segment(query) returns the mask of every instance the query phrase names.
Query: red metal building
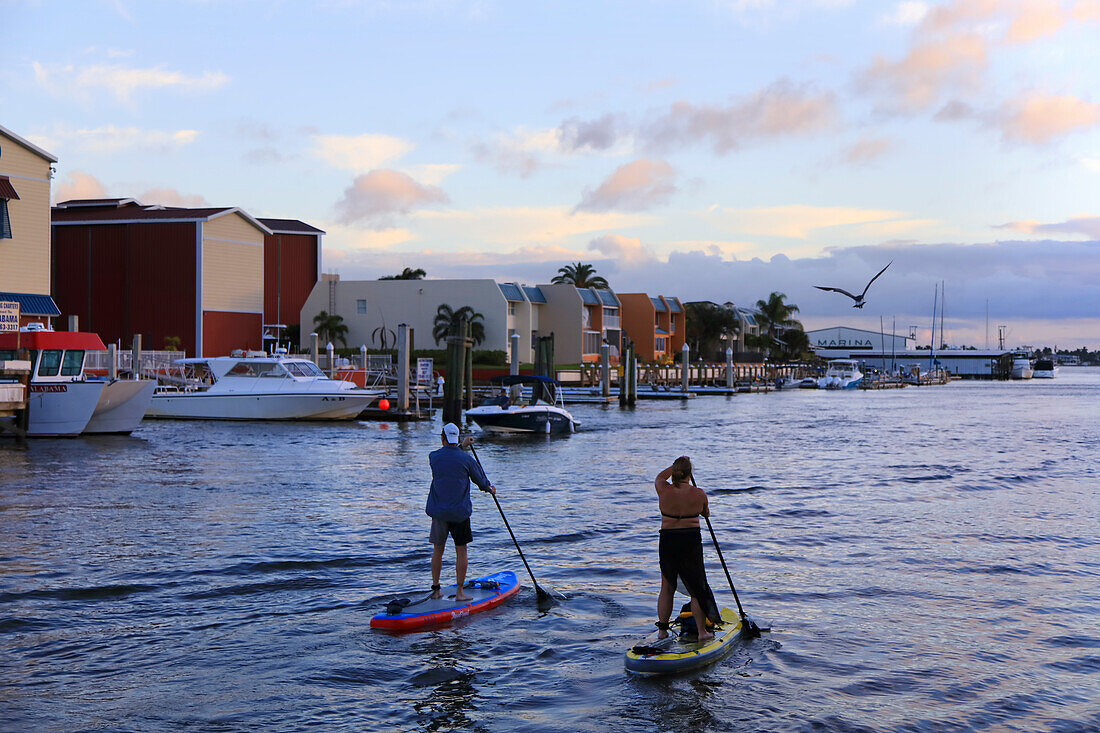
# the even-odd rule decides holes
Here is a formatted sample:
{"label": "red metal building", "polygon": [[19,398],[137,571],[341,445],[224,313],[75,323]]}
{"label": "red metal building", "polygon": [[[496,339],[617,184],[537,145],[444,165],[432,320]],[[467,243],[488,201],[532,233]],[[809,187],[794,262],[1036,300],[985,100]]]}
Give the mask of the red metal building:
{"label": "red metal building", "polygon": [[299,325],[301,309],[320,276],[321,266],[321,237],[325,232],[301,221],[290,219],[262,218],[258,220],[272,232],[264,237],[264,324]]}
{"label": "red metal building", "polygon": [[98,333],[104,341],[129,345],[133,334],[142,334],[144,349],[163,349],[166,339],[179,338],[182,350],[193,356],[218,356],[239,348],[261,349],[265,283],[265,238],[273,231],[237,207],[191,208],[144,206],[132,199],[67,200],[52,209],[52,294],[63,316],[78,315],[81,329]]}

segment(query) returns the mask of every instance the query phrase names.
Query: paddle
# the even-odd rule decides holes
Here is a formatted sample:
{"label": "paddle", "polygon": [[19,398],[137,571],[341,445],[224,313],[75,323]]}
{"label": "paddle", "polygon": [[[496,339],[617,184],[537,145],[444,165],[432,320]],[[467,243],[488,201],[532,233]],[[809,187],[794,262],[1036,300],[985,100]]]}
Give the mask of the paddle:
{"label": "paddle", "polygon": [[[509,524],[498,499],[495,494],[491,494],[514,544],[526,569],[530,576],[536,591],[538,604],[540,605],[554,601],[554,597],[549,593],[539,586]],[[484,469],[471,442],[470,448],[474,457],[484,474]]]}
{"label": "paddle", "polygon": [[[761,633],[761,629],[744,611],[733,583],[731,576],[716,538],[716,536],[708,516],[704,516],[709,531],[714,545],[734,597],[747,638],[759,637]],[[693,474],[690,476],[693,486],[697,486]]]}

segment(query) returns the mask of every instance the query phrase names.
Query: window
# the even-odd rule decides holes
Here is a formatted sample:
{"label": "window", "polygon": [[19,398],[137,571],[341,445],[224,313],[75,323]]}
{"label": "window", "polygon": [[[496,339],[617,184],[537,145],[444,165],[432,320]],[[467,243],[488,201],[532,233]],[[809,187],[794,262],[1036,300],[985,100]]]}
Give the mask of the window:
{"label": "window", "polygon": [[367,305],[365,299],[359,299],[356,301],[357,315],[366,315],[367,311]]}
{"label": "window", "polygon": [[669,329],[671,334],[675,334],[676,332],[676,319],[674,318],[670,318],[670,329]]}
{"label": "window", "polygon": [[603,324],[605,329],[619,329],[621,324],[619,316],[619,312],[617,308],[604,307],[603,312]]}
{"label": "window", "polygon": [[15,360],[16,353],[14,349],[8,350],[0,350],[0,361],[4,361]]}
{"label": "window", "polygon": [[0,239],[6,238],[10,239],[12,238],[12,234],[9,215],[7,205],[7,199],[0,198]]}
{"label": "window", "polygon": [[665,343],[666,339],[663,337],[655,337],[655,351],[660,352],[665,352]]}
{"label": "window", "polygon": [[583,335],[583,343],[582,354],[596,354],[600,353],[600,346],[602,341],[600,332],[590,331],[586,331]]}
{"label": "window", "polygon": [[531,330],[531,348],[536,350],[538,339],[538,330]]}
{"label": "window", "polygon": [[660,327],[660,313],[656,311],[654,321],[655,327]]}
{"label": "window", "polygon": [[79,376],[82,371],[85,353],[84,350],[67,350],[64,354],[60,372],[61,376]]}
{"label": "window", "polygon": [[508,304],[508,315],[514,316],[516,312],[515,303],[510,301]]}
{"label": "window", "polygon": [[41,351],[41,356],[39,361],[38,376],[43,377],[57,376],[61,362],[62,354],[62,350],[58,349],[49,349]]}

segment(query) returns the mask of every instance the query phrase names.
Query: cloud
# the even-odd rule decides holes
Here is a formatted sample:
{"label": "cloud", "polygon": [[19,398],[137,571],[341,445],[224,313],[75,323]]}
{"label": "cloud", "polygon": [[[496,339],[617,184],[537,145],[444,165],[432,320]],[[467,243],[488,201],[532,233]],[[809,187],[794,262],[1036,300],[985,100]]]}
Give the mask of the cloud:
{"label": "cloud", "polygon": [[64,180],[58,182],[54,190],[55,201],[64,201],[76,199],[94,199],[107,197],[105,188],[101,182],[93,176],[82,171],[73,170]]}
{"label": "cloud", "polygon": [[358,136],[312,135],[314,146],[311,152],[334,168],[356,172],[364,172],[372,170],[413,150],[415,146],[410,142],[399,138],[378,134],[363,134]]}
{"label": "cloud", "polygon": [[1056,0],[1028,0],[1022,6],[1018,15],[1014,18],[1005,34],[1005,41],[1011,43],[1028,43],[1053,34],[1062,28],[1065,23],[1066,19],[1061,8]]}
{"label": "cloud", "polygon": [[880,17],[880,22],[885,25],[904,26],[915,26],[923,20],[929,11],[927,3],[910,0],[898,2],[891,12]]}
{"label": "cloud", "polygon": [[394,170],[378,169],[356,177],[336,206],[339,221],[343,223],[366,221],[378,228],[387,228],[392,217],[397,214],[406,214],[414,209],[435,204],[449,202],[446,194],[438,187],[420,184],[406,174]]}
{"label": "cloud", "polygon": [[559,129],[560,146],[564,149],[570,151],[590,150],[603,151],[612,148],[617,142],[619,129],[623,123],[615,114],[606,114],[594,120],[584,121],[574,118],[564,121]]}
{"label": "cloud", "polygon": [[883,109],[894,112],[918,112],[938,102],[945,93],[959,91],[970,92],[978,88],[987,63],[985,41],[977,34],[960,34],[915,43],[901,60],[892,63],[878,55],[858,78],[859,88],[883,98]]}
{"label": "cloud", "polygon": [[633,267],[653,261],[654,257],[653,253],[641,243],[640,239],[627,237],[615,234],[609,234],[593,240],[588,244],[588,249],[612,258],[618,263],[629,267]]}
{"label": "cloud", "polygon": [[31,138],[48,149],[67,150],[101,154],[116,153],[129,150],[142,150],[162,152],[193,143],[200,136],[197,130],[177,130],[173,131],[145,130],[134,127],[119,128],[113,125],[97,128],[74,128],[58,125],[48,134],[36,136]]}
{"label": "cloud", "polygon": [[1072,96],[1049,96],[1036,92],[1028,92],[1008,102],[994,118],[994,123],[998,125],[1005,140],[1037,144],[1049,143],[1056,138],[1097,126],[1100,121],[1100,105],[1084,101]]}
{"label": "cloud", "polygon": [[890,138],[880,137],[860,139],[846,150],[844,157],[848,163],[857,164],[866,164],[872,162],[888,152],[894,146]]}
{"label": "cloud", "polygon": [[1091,240],[1100,240],[1100,216],[1083,216],[1071,218],[1065,221],[1045,224],[1030,220],[1016,221],[1001,225],[998,225],[994,228],[1004,228],[1030,234],[1041,234],[1045,235],[1056,234],[1082,236]]}
{"label": "cloud", "polygon": [[662,160],[640,159],[620,166],[594,190],[586,190],[576,210],[607,211],[614,210],[637,211],[645,210],[666,202],[676,190],[674,170],[670,164]]}
{"label": "cloud", "polygon": [[1100,22],[1100,0],[1078,0],[1071,12],[1073,19],[1081,23],[1090,22]]}
{"label": "cloud", "polygon": [[900,212],[888,210],[865,209],[850,207],[817,207],[805,205],[788,205],[784,206],[745,209],[718,209],[719,216],[739,232],[753,235],[774,236],[808,240],[812,231],[824,228],[896,221],[910,222]]}
{"label": "cloud", "polygon": [[656,149],[707,142],[719,153],[726,153],[752,140],[807,134],[828,127],[836,116],[836,104],[832,93],[813,91],[810,87],[796,85],[786,80],[780,80],[750,95],[736,98],[726,106],[696,105],[682,101],[671,105],[667,112],[643,125],[640,135],[648,147]]}
{"label": "cloud", "polygon": [[590,238],[593,234],[624,230],[654,223],[654,219],[645,215],[616,212],[596,212],[572,211],[566,206],[545,206],[541,207],[481,207],[470,209],[420,210],[411,214],[418,232],[426,241],[443,242],[448,250],[509,251],[519,245],[556,245],[578,237]]}
{"label": "cloud", "polygon": [[247,162],[259,165],[274,164],[283,162],[284,157],[278,148],[271,146],[251,149],[245,152],[242,157]]}
{"label": "cloud", "polygon": [[197,194],[183,194],[173,188],[151,188],[134,197],[143,204],[150,205],[161,205],[171,207],[198,208],[209,207],[210,203],[202,196]]}
{"label": "cloud", "polygon": [[478,160],[492,164],[498,171],[526,178],[536,171],[542,164],[542,156],[559,150],[561,146],[561,130],[557,128],[533,130],[520,126],[510,133],[500,133],[494,136],[488,141],[479,141],[471,144],[471,151]]}
{"label": "cloud", "polygon": [[169,89],[194,93],[209,92],[220,88],[229,82],[230,78],[222,72],[206,72],[195,76],[158,67],[152,68],[134,68],[116,64],[99,64],[83,67],[70,65],[50,67],[36,61],[32,65],[36,83],[48,93],[58,98],[67,99],[73,98],[87,99],[91,90],[102,89],[121,101],[128,102],[135,93],[151,90]]}
{"label": "cloud", "polygon": [[441,184],[442,180],[461,169],[461,165],[449,164],[420,164],[403,168],[403,172],[425,185],[436,185]]}

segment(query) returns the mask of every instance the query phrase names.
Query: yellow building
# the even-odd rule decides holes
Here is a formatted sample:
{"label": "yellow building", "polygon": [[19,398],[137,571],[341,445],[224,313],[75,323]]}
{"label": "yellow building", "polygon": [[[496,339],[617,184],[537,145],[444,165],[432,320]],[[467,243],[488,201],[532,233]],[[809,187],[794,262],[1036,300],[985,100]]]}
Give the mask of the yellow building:
{"label": "yellow building", "polygon": [[42,321],[58,316],[59,312],[51,297],[51,233],[50,190],[53,164],[57,162],[57,158],[0,125],[0,301],[20,302],[21,322]]}

